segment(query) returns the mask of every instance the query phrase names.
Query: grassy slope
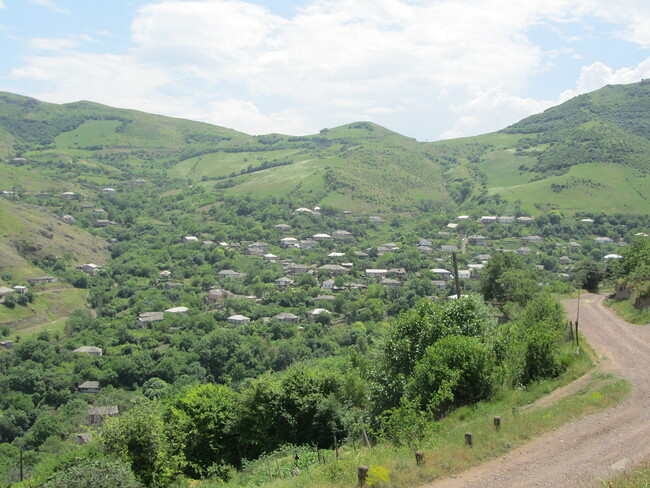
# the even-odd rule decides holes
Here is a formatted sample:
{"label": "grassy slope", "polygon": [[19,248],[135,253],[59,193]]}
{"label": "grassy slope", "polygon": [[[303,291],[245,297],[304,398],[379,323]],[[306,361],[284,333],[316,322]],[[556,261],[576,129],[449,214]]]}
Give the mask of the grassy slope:
{"label": "grassy slope", "polygon": [[33,162],[24,168],[6,166],[7,183],[37,190],[63,187],[53,177],[61,173],[55,168],[65,166],[65,182],[104,185],[136,177],[165,174],[221,189],[222,193],[304,197],[309,202],[366,212],[411,209],[419,200],[432,200],[451,206],[454,185],[469,184],[472,188],[464,207],[472,207],[481,196],[498,193],[511,201],[520,200],[521,208],[535,214],[551,206],[569,213],[576,211],[650,213],[650,186],[648,162],[650,158],[650,84],[641,84],[608,87],[579,97],[495,133],[435,143],[420,143],[370,123],[354,123],[302,138],[274,134],[256,137],[211,125],[82,102],[63,105],[49,104],[12,94],[0,93],[0,156],[11,157],[14,141]]}

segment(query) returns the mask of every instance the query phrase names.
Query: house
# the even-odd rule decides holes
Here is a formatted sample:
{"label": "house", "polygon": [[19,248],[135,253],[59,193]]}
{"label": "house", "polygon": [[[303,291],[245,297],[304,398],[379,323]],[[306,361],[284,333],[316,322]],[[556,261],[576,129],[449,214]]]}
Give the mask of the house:
{"label": "house", "polygon": [[469,267],[470,271],[476,271],[480,270],[484,268],[484,264],[468,264],[468,269]]}
{"label": "house", "polygon": [[458,273],[458,278],[461,279],[469,279],[471,278],[471,274],[470,270],[459,270]]}
{"label": "house", "polygon": [[492,224],[497,222],[497,217],[495,216],[483,216],[479,219],[480,223],[487,224]]}
{"label": "house", "polygon": [[467,238],[467,242],[469,245],[484,246],[486,242],[486,241],[485,237],[481,235],[471,235]]}
{"label": "house", "polygon": [[4,341],[0,341],[0,347],[8,348],[8,349],[13,347],[14,346],[14,342],[10,340],[6,340]]}
{"label": "house", "polygon": [[580,244],[576,242],[573,241],[569,243],[569,246],[573,248],[577,248],[581,247],[581,244]]}
{"label": "house", "polygon": [[327,271],[333,276],[338,276],[347,272],[346,268],[340,265],[332,264],[328,264],[321,266],[317,269]]}
{"label": "house", "polygon": [[425,246],[430,247],[434,244],[433,243],[431,240],[423,238],[420,238],[418,242],[418,246]]}
{"label": "house", "polygon": [[107,212],[103,209],[99,208],[95,209],[93,209],[93,213],[98,215],[106,213]]}
{"label": "house", "polygon": [[163,320],[164,316],[163,312],[142,312],[136,320],[136,325],[140,327],[144,327],[151,323],[161,321]]}
{"label": "house", "polygon": [[227,291],[222,289],[212,288],[214,289],[209,290],[207,297],[207,302],[212,303],[221,302],[231,294]]}
{"label": "house", "polygon": [[530,236],[526,236],[521,238],[522,241],[526,243],[540,243],[543,241],[542,237],[541,237],[537,235],[534,235]]}
{"label": "house", "polygon": [[352,233],[349,232],[345,230],[337,230],[333,232],[332,237],[332,238],[336,239],[340,239],[344,240],[345,239],[349,239],[353,237]]}
{"label": "house", "polygon": [[99,381],[86,381],[78,386],[77,388],[78,392],[83,393],[99,393],[100,391]]}
{"label": "house", "polygon": [[270,251],[270,247],[268,243],[258,241],[248,245],[248,249],[250,253],[251,250],[257,250],[261,251],[261,255]]}
{"label": "house", "polygon": [[324,308],[317,308],[315,309],[310,311],[309,314],[309,318],[313,320],[321,314],[326,313],[326,314],[330,314],[332,313],[328,310]]}
{"label": "house", "polygon": [[365,275],[372,278],[376,277],[377,278],[381,278],[385,277],[389,270],[385,269],[366,269],[365,271]]}
{"label": "house", "polygon": [[534,219],[531,217],[525,216],[521,216],[517,218],[516,217],[516,222],[519,223],[526,224],[531,223]]}
{"label": "house", "polygon": [[281,322],[286,323],[296,324],[300,321],[299,317],[291,313],[287,312],[282,312],[272,317],[275,319]]}
{"label": "house", "polygon": [[335,281],[331,279],[327,279],[329,280],[324,280],[321,285],[321,289],[324,290],[332,290],[334,287]]}
{"label": "house", "polygon": [[227,318],[227,322],[232,325],[242,325],[249,324],[250,322],[250,318],[242,315],[237,314],[239,315],[234,315]]}
{"label": "house", "polygon": [[274,283],[279,289],[284,289],[288,287],[289,286],[293,285],[294,281],[286,277],[282,277],[275,280]]}
{"label": "house", "polygon": [[20,294],[24,294],[28,292],[28,287],[26,286],[20,285],[16,285],[12,287],[15,292]]}
{"label": "house", "polygon": [[559,258],[559,263],[562,265],[568,265],[573,261],[567,256],[563,256]]}
{"label": "house", "polygon": [[458,216],[456,219],[462,222],[465,222],[470,220],[470,216],[466,215],[460,215],[462,216]]}
{"label": "house", "polygon": [[11,294],[15,293],[15,290],[11,288],[3,286],[0,286],[0,303],[4,303],[5,297]]}
{"label": "house", "polygon": [[283,223],[281,223],[274,226],[275,229],[281,231],[287,231],[291,230],[291,226],[287,224]]}
{"label": "house", "polygon": [[317,242],[312,239],[307,239],[305,240],[301,240],[299,244],[300,249],[305,250],[310,250],[315,248],[318,247],[318,242]]}
{"label": "house", "polygon": [[401,276],[406,276],[406,270],[403,268],[392,268],[388,269],[388,274],[391,275],[398,276],[403,277]]}
{"label": "house", "polygon": [[384,220],[377,216],[371,216],[367,219],[372,223],[382,223],[383,221]]}
{"label": "house", "polygon": [[590,218],[583,218],[585,219],[581,219],[580,222],[585,223],[594,223],[594,220]]}
{"label": "house", "polygon": [[531,254],[532,250],[528,247],[521,247],[515,251],[516,253],[522,255],[526,255]]}
{"label": "house", "polygon": [[312,236],[312,239],[318,242],[320,242],[328,240],[332,238],[333,237],[328,234],[324,233],[319,233]]}
{"label": "house", "polygon": [[75,443],[78,445],[84,445],[90,442],[91,438],[89,433],[77,433],[75,437]]}
{"label": "house", "polygon": [[280,240],[280,246],[285,247],[283,248],[298,247],[299,245],[299,240],[293,237],[286,237],[281,239]]}
{"label": "house", "polygon": [[158,275],[159,279],[164,280],[168,279],[170,278],[172,274],[171,271],[167,270],[162,270]]}
{"label": "house", "polygon": [[298,207],[300,208],[296,208],[293,212],[295,214],[313,214],[313,211],[310,209],[303,207]]}
{"label": "house", "polygon": [[446,280],[452,279],[453,275],[452,274],[449,270],[439,268],[435,268],[430,270],[436,276],[441,279]]}
{"label": "house", "polygon": [[228,269],[224,270],[220,270],[217,274],[220,279],[237,279],[243,277],[244,275],[235,271]]}
{"label": "house", "polygon": [[390,288],[395,288],[401,286],[401,283],[397,280],[389,278],[384,278],[378,283],[385,286],[386,286]]}
{"label": "house", "polygon": [[214,247],[216,245],[214,241],[208,240],[204,240],[203,242],[202,240],[202,245],[203,245],[207,247]]}
{"label": "house", "polygon": [[341,258],[345,256],[345,253],[341,252],[332,252],[328,254],[327,257],[333,259],[337,258]]}
{"label": "house", "polygon": [[74,353],[86,353],[97,357],[101,357],[103,353],[103,349],[93,346],[83,346],[71,351]]}
{"label": "house", "polygon": [[274,254],[270,253],[266,254],[264,254],[263,257],[266,261],[273,263],[277,262],[278,256]]}
{"label": "house", "polygon": [[64,214],[61,218],[61,220],[67,223],[71,223],[70,224],[75,222],[75,219],[72,215],[68,214]]}
{"label": "house", "polygon": [[597,237],[593,240],[598,244],[608,244],[613,243],[613,240],[611,238],[607,237]]}
{"label": "house", "polygon": [[458,250],[457,246],[453,245],[446,245],[444,244],[440,246],[440,250],[446,252],[454,252],[458,251]]}
{"label": "house", "polygon": [[477,259],[481,260],[482,262],[486,262],[490,260],[493,257],[489,254],[479,254],[477,257]]}
{"label": "house", "polygon": [[286,270],[287,274],[292,275],[297,275],[304,274],[308,273],[311,269],[308,265],[291,263],[287,265]]}
{"label": "house", "polygon": [[112,194],[116,193],[116,190],[113,188],[104,188],[103,187],[102,192]]}
{"label": "house", "polygon": [[184,306],[178,306],[180,307],[175,307],[167,309],[163,312],[179,315],[186,315],[189,310],[189,308]]}
{"label": "house", "polygon": [[512,224],[514,221],[514,217],[512,216],[499,216],[497,219],[498,222],[502,224]]}
{"label": "house", "polygon": [[435,280],[431,282],[435,287],[441,290],[443,290],[447,288],[447,282],[442,280]]}
{"label": "house", "polygon": [[419,245],[415,248],[418,250],[423,253],[428,254],[434,253],[433,252],[433,248],[430,246],[423,245]]}
{"label": "house", "polygon": [[389,243],[385,243],[379,246],[378,247],[378,248],[381,247],[386,249],[390,251],[396,251],[400,250],[400,248],[397,244],[390,242]]}
{"label": "house", "polygon": [[96,276],[98,273],[102,268],[102,267],[93,263],[89,263],[77,267],[77,269],[91,276]]}
{"label": "house", "polygon": [[67,192],[63,192],[62,195],[65,198],[72,198],[76,195],[75,194],[74,192],[66,191]]}
{"label": "house", "polygon": [[106,417],[116,415],[120,412],[117,406],[104,406],[102,407],[91,407],[87,409],[89,424],[92,425],[102,425]]}
{"label": "house", "polygon": [[59,282],[59,278],[50,276],[48,275],[43,275],[45,276],[41,276],[27,279],[28,282],[34,285],[39,284],[51,283],[55,283]]}
{"label": "house", "polygon": [[166,288],[169,289],[176,289],[181,287],[182,285],[183,284],[179,282],[175,282],[167,281],[165,284]]}
{"label": "house", "polygon": [[616,259],[621,259],[622,257],[621,255],[615,254],[607,254],[609,255],[605,255],[604,258],[605,260]]}
{"label": "house", "polygon": [[105,219],[99,219],[95,221],[95,226],[98,227],[106,227],[112,225],[116,225],[116,222]]}

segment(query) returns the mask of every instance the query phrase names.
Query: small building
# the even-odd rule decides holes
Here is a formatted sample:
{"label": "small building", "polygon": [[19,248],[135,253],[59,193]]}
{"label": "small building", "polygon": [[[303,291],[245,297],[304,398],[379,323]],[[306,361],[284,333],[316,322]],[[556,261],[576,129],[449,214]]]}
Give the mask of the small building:
{"label": "small building", "polygon": [[517,248],[516,253],[522,255],[526,255],[531,254],[532,250],[528,247],[522,247],[518,249]]}
{"label": "small building", "polygon": [[75,193],[70,191],[66,191],[61,194],[64,198],[73,198],[75,195]]}
{"label": "small building", "polygon": [[430,270],[431,272],[439,278],[445,280],[449,280],[453,277],[452,273],[448,270],[440,268],[435,268]]}
{"label": "small building", "polygon": [[384,278],[378,283],[385,286],[386,286],[390,288],[395,288],[401,286],[401,283],[397,280],[390,278]]}
{"label": "small building", "polygon": [[418,242],[418,246],[422,246],[431,247],[433,244],[434,243],[430,240],[425,238],[420,238]]}
{"label": "small building", "polygon": [[470,216],[466,215],[460,215],[462,216],[458,216],[456,219],[462,222],[466,222],[470,220]]}
{"label": "small building", "polygon": [[[322,301],[332,303],[330,302],[334,302],[335,298],[334,295],[329,295],[323,294],[325,295],[319,295],[314,298],[314,302]],[[333,284],[333,280],[331,280],[332,282],[332,286]]]}
{"label": "small building", "polygon": [[30,278],[26,280],[33,285],[40,284],[52,283],[56,283],[59,282],[59,278],[50,276],[49,275],[45,275],[43,276],[36,277]]}
{"label": "small building", "polygon": [[270,247],[268,243],[258,241],[248,245],[248,250],[250,255],[251,254],[255,252],[259,252],[261,256],[262,255],[269,252],[270,251]]}
{"label": "small building", "polygon": [[315,309],[310,311],[309,314],[309,318],[313,320],[320,315],[324,313],[328,314],[332,313],[328,310],[324,308],[317,308]]}
{"label": "small building", "polygon": [[419,251],[425,254],[432,254],[434,250],[433,249],[431,246],[419,245],[415,248]]}
{"label": "small building", "polygon": [[167,270],[162,270],[158,275],[159,279],[164,280],[168,279],[170,278],[172,274],[171,271]]}
{"label": "small building", "polygon": [[479,254],[477,257],[477,259],[481,260],[482,262],[486,262],[490,260],[493,257],[489,254]]}
{"label": "small building", "polygon": [[19,294],[26,294],[28,291],[28,287],[23,285],[16,285],[12,287],[15,292]]}
{"label": "small building", "polygon": [[345,230],[337,230],[332,233],[332,238],[337,239],[345,240],[346,239],[351,239],[353,236],[353,234]]}
{"label": "small building", "polygon": [[281,322],[286,323],[296,324],[300,321],[299,317],[291,313],[287,312],[282,312],[272,317],[275,319]]}
{"label": "small building", "polygon": [[280,239],[280,246],[285,248],[298,247],[299,247],[299,240],[293,237],[287,237]]}
{"label": "small building", "polygon": [[291,230],[291,226],[287,224],[283,223],[281,223],[274,226],[275,229],[281,231],[287,231]]}
{"label": "small building", "polygon": [[61,218],[61,220],[65,222],[70,224],[75,222],[75,218],[71,215],[69,214],[64,214]]}
{"label": "small building", "polygon": [[242,315],[236,314],[238,315],[234,315],[227,318],[227,322],[232,325],[242,325],[249,324],[250,322],[250,318]]}
{"label": "small building", "polygon": [[593,240],[598,244],[609,244],[613,243],[613,240],[609,237],[597,237]]}
{"label": "small building", "polygon": [[227,270],[222,270],[217,273],[218,277],[221,279],[237,279],[243,277],[243,274],[229,269],[225,269]]}
{"label": "small building", "polygon": [[3,347],[8,349],[13,347],[14,346],[14,342],[11,340],[6,340],[4,341],[0,341],[0,347]]}
{"label": "small building", "polygon": [[113,416],[118,415],[119,411],[118,406],[103,406],[101,407],[91,407],[87,409],[89,424],[92,425],[99,425],[103,424],[105,419],[109,416]]}
{"label": "small building", "polygon": [[151,323],[162,321],[164,318],[163,312],[142,312],[136,320],[136,325],[139,327],[144,327]]}
{"label": "small building", "polygon": [[459,224],[457,223],[448,223],[447,226],[447,228],[454,229],[458,228]]}
{"label": "small building", "polygon": [[471,277],[471,271],[469,270],[460,270],[459,269],[458,274],[459,279],[470,279]]}
{"label": "small building", "polygon": [[526,224],[533,222],[535,220],[531,217],[527,216],[521,216],[515,219],[517,223]]}
{"label": "small building", "polygon": [[581,219],[580,222],[585,223],[594,223],[594,219],[588,218],[583,218],[585,219]]}
{"label": "small building", "polygon": [[382,223],[383,221],[383,219],[377,216],[369,216],[368,219],[371,223]]}
{"label": "small building", "polygon": [[317,269],[330,272],[332,276],[338,276],[347,272],[346,268],[340,265],[332,264],[328,264],[321,266]]}
{"label": "small building", "polygon": [[304,239],[306,240],[301,240],[299,244],[300,249],[305,250],[310,250],[315,248],[318,247],[318,242],[312,239]]}
{"label": "small building", "polygon": [[220,302],[229,296],[229,292],[225,290],[221,289],[214,288],[209,291],[207,297],[207,303],[213,303]]}
{"label": "small building", "polygon": [[83,346],[71,351],[74,353],[86,353],[97,357],[101,357],[103,353],[103,351],[101,348],[93,346]]}
{"label": "small building", "polygon": [[77,267],[79,270],[91,276],[96,276],[102,268],[102,267],[93,263],[89,263]]}
{"label": "small building", "polygon": [[388,269],[388,274],[401,277],[406,276],[407,272],[406,272],[405,268],[392,268]]}
{"label": "small building", "polygon": [[497,222],[497,217],[495,216],[482,216],[479,220],[481,223],[486,224],[492,224]]}
{"label": "small building", "polygon": [[533,235],[531,236],[526,236],[521,238],[522,241],[526,243],[540,243],[544,240],[541,236],[537,235]]}
{"label": "small building", "polygon": [[323,281],[320,288],[323,290],[332,290],[334,287],[335,281],[331,279],[329,279]]}
{"label": "small building", "polygon": [[313,214],[313,211],[310,209],[303,207],[298,207],[300,208],[296,208],[293,212],[295,214]]}
{"label": "small building", "polygon": [[441,290],[443,290],[447,288],[447,282],[442,280],[433,280],[432,283],[435,287]]}
{"label": "small building", "polygon": [[514,217],[512,216],[499,216],[497,219],[498,222],[502,224],[512,224],[514,221]]}
{"label": "small building", "polygon": [[331,259],[341,258],[345,256],[345,253],[335,251],[328,254],[327,257]]}
{"label": "small building", "polygon": [[311,269],[308,265],[291,263],[287,265],[286,270],[287,274],[292,275],[299,275],[308,273]]}
{"label": "small building", "polygon": [[186,315],[189,310],[189,308],[184,306],[180,306],[178,307],[173,307],[165,310],[164,312],[179,315]]}
{"label": "small building", "polygon": [[78,386],[77,388],[78,392],[83,393],[99,393],[100,391],[100,386],[98,381],[86,381]]}
{"label": "small building", "polygon": [[468,245],[484,246],[486,242],[486,240],[484,236],[480,235],[470,235],[467,239]]}
{"label": "small building", "polygon": [[194,243],[199,241],[199,239],[195,236],[184,236],[182,239],[182,243]]}
{"label": "small building", "polygon": [[287,277],[282,277],[275,280],[274,283],[279,289],[284,289],[292,285],[295,282]]}
{"label": "small building", "polygon": [[116,190],[113,188],[104,188],[103,187],[102,192],[112,194],[116,193]]}
{"label": "small building", "polygon": [[320,242],[328,240],[332,238],[332,236],[328,234],[324,233],[319,233],[312,236],[312,239],[318,242]]}
{"label": "small building", "polygon": [[440,246],[440,250],[444,252],[454,252],[458,251],[458,250],[457,246],[453,245],[449,245],[443,244]]}
{"label": "small building", "polygon": [[116,222],[110,220],[104,219],[99,219],[95,221],[95,226],[98,227],[105,227],[113,225],[116,225]]}
{"label": "small building", "polygon": [[91,438],[89,433],[77,433],[75,437],[75,443],[78,445],[84,445],[90,442]]}
{"label": "small building", "polygon": [[268,254],[264,254],[263,257],[266,261],[273,263],[277,262],[278,258],[278,256],[274,254],[270,253],[266,253]]}
{"label": "small building", "polygon": [[386,276],[389,270],[385,269],[366,269],[364,274],[368,277],[375,278],[382,278]]}
{"label": "small building", "polygon": [[563,256],[559,258],[559,263],[562,265],[568,265],[573,261],[567,256]]}

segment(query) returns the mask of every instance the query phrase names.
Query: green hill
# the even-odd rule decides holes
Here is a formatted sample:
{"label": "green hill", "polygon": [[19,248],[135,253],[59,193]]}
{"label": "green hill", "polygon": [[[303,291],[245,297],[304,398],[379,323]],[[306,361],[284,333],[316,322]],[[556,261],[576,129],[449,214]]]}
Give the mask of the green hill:
{"label": "green hill", "polygon": [[0,156],[6,158],[0,168],[8,177],[2,184],[35,191],[92,188],[124,184],[138,178],[197,184],[222,195],[242,194],[298,197],[310,203],[365,212],[399,211],[436,206],[474,208],[499,203],[499,210],[535,213],[555,207],[571,214],[576,211],[650,213],[650,179],[650,84],[644,82],[625,86],[611,86],[575,98],[495,133],[434,143],[421,143],[368,122],[357,122],[301,138],[277,134],[254,136],[208,124],[108,107],[89,102],[55,105],[8,93],[0,93]]}

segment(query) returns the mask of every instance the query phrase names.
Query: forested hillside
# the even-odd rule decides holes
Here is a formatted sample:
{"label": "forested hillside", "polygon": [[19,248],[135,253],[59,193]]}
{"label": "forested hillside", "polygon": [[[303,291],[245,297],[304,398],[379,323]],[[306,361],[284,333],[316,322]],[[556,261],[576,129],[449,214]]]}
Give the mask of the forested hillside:
{"label": "forested hillside", "polygon": [[[577,117],[584,109],[581,100],[568,102],[562,116],[546,113],[503,132],[469,139],[425,145],[364,121],[302,137],[275,135],[252,136],[208,125],[84,103],[53,105],[6,93],[0,99],[0,145],[4,155],[0,207],[0,483],[67,488],[77,483],[96,486],[253,486],[290,477],[305,486],[348,486],[350,478],[338,462],[358,463],[377,452],[402,453],[438,443],[454,450],[456,430],[485,416],[489,409],[512,411],[589,369],[589,354],[576,355],[575,333],[554,294],[613,285],[617,279],[639,278],[647,269],[648,212],[631,189],[645,185],[645,177],[616,179],[611,175],[644,174],[641,144],[620,161],[546,165],[542,150],[563,143],[551,120]],[[594,200],[565,207],[536,199],[529,185],[558,185],[577,171],[589,171]],[[578,395],[576,412],[600,408],[621,397],[623,387],[609,376]],[[372,466],[370,482],[413,486],[406,464],[398,461],[389,468]],[[495,437],[485,457],[502,453],[536,431],[522,429],[507,440]],[[453,469],[445,460],[435,460],[416,476],[429,480]],[[615,125],[611,113],[606,126],[642,139],[642,123]],[[616,211],[606,212],[605,198],[612,187],[626,190]],[[593,168],[598,163],[611,172],[598,186]],[[508,199],[519,188],[526,188],[526,198]],[[574,187],[561,188],[554,195],[573,195]],[[614,94],[646,86],[612,88]],[[606,102],[593,102],[604,115]],[[648,293],[640,285],[634,298]],[[554,423],[567,420],[553,413]]]}

